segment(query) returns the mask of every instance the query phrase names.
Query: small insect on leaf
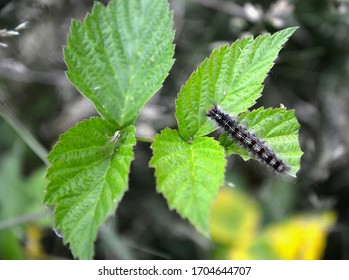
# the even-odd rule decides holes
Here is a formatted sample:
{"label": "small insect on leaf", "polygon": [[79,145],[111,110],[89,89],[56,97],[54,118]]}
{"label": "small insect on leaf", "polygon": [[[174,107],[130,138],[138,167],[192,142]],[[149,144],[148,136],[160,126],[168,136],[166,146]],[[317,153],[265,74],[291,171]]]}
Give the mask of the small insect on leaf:
{"label": "small insect on leaf", "polygon": [[115,144],[116,144],[116,143],[120,137],[121,135],[121,131],[116,131],[112,137],[108,142],[108,143]]}
{"label": "small insect on leaf", "polygon": [[101,149],[101,154],[103,157],[108,156],[112,154],[115,148],[115,146],[118,141],[118,140],[121,136],[121,131],[117,130],[112,137],[108,136],[106,137],[110,138]]}

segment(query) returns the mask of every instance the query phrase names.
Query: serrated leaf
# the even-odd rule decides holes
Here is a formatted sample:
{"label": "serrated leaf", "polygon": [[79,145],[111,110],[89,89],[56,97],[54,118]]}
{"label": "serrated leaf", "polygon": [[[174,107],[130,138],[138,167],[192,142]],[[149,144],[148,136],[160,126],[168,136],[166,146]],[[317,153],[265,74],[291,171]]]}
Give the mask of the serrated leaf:
{"label": "serrated leaf", "polygon": [[169,11],[167,1],[163,0],[158,1],[148,0],[111,0],[106,8],[100,2],[96,2],[92,11],[85,19],[84,23],[73,20],[70,34],[68,38],[68,45],[64,50],[64,56],[68,69],[67,76],[74,86],[93,103],[99,113],[110,122],[116,122],[118,127],[124,127],[133,123],[142,107],[154,94],[161,86],[173,63],[173,57],[174,47],[172,43],[174,34],[172,27],[172,15]]}
{"label": "serrated leaf", "polygon": [[206,234],[208,230],[208,222],[211,205],[217,194],[218,189],[224,180],[224,174],[226,162],[223,150],[219,143],[213,139],[208,137],[197,138],[191,142],[184,141],[176,130],[166,129],[159,135],[157,135],[152,145],[153,153],[153,157],[150,162],[150,166],[155,168],[155,172],[157,180],[157,190],[163,194],[167,201],[171,209],[175,209],[182,217],[186,218],[199,230]]}
{"label": "serrated leaf", "polygon": [[195,137],[205,135],[213,131],[214,127],[210,121],[206,118],[206,112],[214,105],[218,105],[227,112],[233,115],[237,115],[245,111],[253,105],[260,96],[263,88],[262,82],[273,65],[282,46],[297,28],[287,28],[272,35],[268,34],[255,38],[249,37],[237,41],[230,46],[225,45],[216,50],[214,50],[209,59],[206,59],[191,76],[185,85],[181,88],[176,105],[176,115],[180,135],[186,140],[192,139]]}
{"label": "serrated leaf", "polygon": [[[285,163],[291,167],[289,174],[295,176],[300,167],[300,161],[303,153],[300,148],[298,138],[298,134],[300,126],[296,118],[293,110],[288,111],[283,108],[274,109],[268,108],[269,109],[260,108],[251,112],[247,112],[239,116],[239,121],[260,138],[264,140],[267,145],[275,152],[277,156],[281,158]],[[234,140],[224,133],[220,136],[220,141],[226,148],[228,154],[239,154],[246,160],[251,158],[250,154]]]}
{"label": "serrated leaf", "polygon": [[132,148],[135,143],[135,134],[134,127],[130,126],[120,130],[122,135],[114,144],[109,141],[117,129],[101,118],[93,118],[82,122],[62,135],[50,153],[48,159],[52,165],[47,172],[48,183],[44,202],[51,205],[55,204],[55,227],[63,233],[65,243],[70,243],[70,247],[74,256],[83,259],[90,259],[93,255],[93,242],[96,238],[98,227],[114,209],[128,187],[128,175],[133,154]]}

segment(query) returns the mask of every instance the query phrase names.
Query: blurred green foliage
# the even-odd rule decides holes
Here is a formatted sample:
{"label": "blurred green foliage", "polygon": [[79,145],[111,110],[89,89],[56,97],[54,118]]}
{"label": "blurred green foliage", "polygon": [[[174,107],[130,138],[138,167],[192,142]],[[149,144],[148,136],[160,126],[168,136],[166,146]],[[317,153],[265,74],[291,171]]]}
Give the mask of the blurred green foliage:
{"label": "blurred green foliage", "polygon": [[[51,225],[49,213],[44,211],[42,200],[42,195],[46,182],[44,177],[45,169],[38,169],[25,180],[21,173],[21,166],[24,147],[23,143],[16,141],[12,149],[1,158],[0,167],[0,259],[15,259],[32,258],[31,253],[27,254],[24,250],[28,243],[26,242],[32,238],[29,229],[32,222],[38,227],[43,228]],[[29,223],[29,228],[25,225]]]}

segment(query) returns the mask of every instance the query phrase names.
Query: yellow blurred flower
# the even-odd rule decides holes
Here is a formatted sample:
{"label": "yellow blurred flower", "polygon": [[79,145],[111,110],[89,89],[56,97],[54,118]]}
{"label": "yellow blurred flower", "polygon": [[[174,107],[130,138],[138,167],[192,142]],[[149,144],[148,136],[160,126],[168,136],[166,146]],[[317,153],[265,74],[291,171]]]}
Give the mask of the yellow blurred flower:
{"label": "yellow blurred flower", "polygon": [[229,254],[229,258],[234,259],[275,259],[298,260],[315,260],[321,258],[326,244],[326,238],[328,229],[334,224],[336,218],[333,212],[326,212],[326,213],[315,215],[299,215],[279,224],[273,224],[268,227],[247,246],[237,246],[232,248]]}
{"label": "yellow blurred flower", "polygon": [[42,237],[42,232],[40,228],[35,225],[29,223],[28,228],[27,235],[27,239],[25,243],[25,250],[27,255],[29,259],[42,259],[46,258],[45,254],[41,245],[40,241]]}
{"label": "yellow blurred flower", "polygon": [[249,244],[255,233],[259,225],[260,219],[260,212],[256,203],[250,198],[238,190],[225,187],[221,189],[214,204],[213,205],[210,218],[210,231],[212,240],[219,244],[227,246],[235,246],[237,243],[242,244]]}

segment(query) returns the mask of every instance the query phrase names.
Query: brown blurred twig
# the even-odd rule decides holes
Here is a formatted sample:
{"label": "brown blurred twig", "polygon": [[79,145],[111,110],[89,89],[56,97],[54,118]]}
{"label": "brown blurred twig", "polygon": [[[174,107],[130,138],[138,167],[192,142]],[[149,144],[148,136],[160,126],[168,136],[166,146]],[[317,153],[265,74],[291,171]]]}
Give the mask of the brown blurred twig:
{"label": "brown blurred twig", "polygon": [[234,3],[221,0],[192,0],[195,2],[203,6],[214,9],[218,11],[226,13],[233,16],[237,16],[239,17],[246,18],[245,12],[243,8],[243,7],[240,6]]}

